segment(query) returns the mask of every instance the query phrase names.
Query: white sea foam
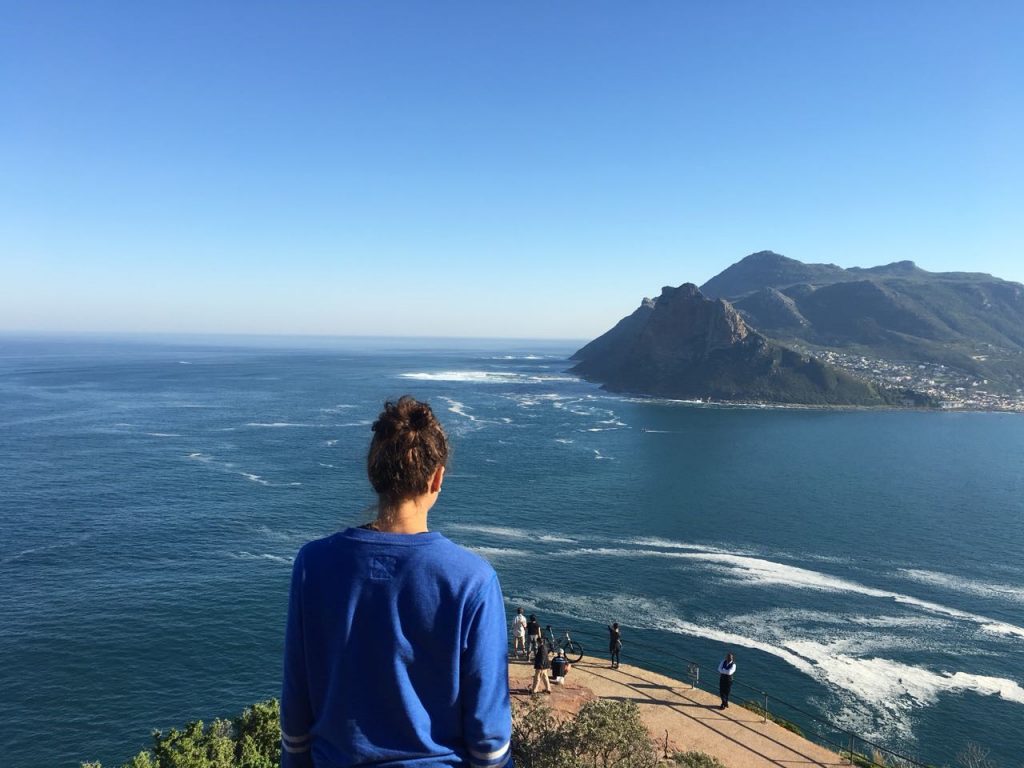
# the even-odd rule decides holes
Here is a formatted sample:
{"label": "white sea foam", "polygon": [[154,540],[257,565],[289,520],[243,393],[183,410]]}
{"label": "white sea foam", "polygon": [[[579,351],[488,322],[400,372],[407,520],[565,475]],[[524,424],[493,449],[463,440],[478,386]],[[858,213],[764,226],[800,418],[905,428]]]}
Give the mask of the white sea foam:
{"label": "white sea foam", "polygon": [[523,550],[507,548],[480,546],[471,546],[467,549],[491,561],[502,558],[513,557],[522,557],[532,554]]}
{"label": "white sea foam", "polygon": [[329,447],[332,447],[336,445],[339,441],[339,439],[329,439],[325,441],[325,445]]}
{"label": "white sea foam", "polygon": [[838,593],[849,593],[892,601],[931,613],[978,624],[987,633],[1024,639],[1024,628],[994,619],[889,590],[871,587],[854,581],[816,571],[754,557],[716,551],[667,551],[644,549],[600,548],[578,550],[559,553],[564,556],[594,555],[605,556],[674,558],[705,562],[713,565],[731,581],[750,585],[806,589]]}
{"label": "white sea foam", "polygon": [[466,411],[467,406],[463,403],[448,397],[440,398],[448,403],[448,411],[464,418],[470,421],[476,422],[480,420],[475,415],[471,414]]}
{"label": "white sea foam", "polygon": [[555,442],[557,442],[563,444],[573,444],[575,440],[564,438],[555,438]]}
{"label": "white sea foam", "polygon": [[[655,629],[707,639],[728,646],[759,650],[780,659],[799,671],[817,680],[842,697],[848,697],[882,716],[857,723],[861,732],[869,736],[897,735],[911,738],[908,712],[913,709],[933,705],[943,693],[961,694],[966,692],[997,697],[1024,705],[1024,688],[1013,680],[961,671],[914,666],[876,655],[856,656],[855,651],[871,644],[860,638],[850,638],[849,633],[837,632],[837,640],[829,642],[785,635],[789,630],[774,628],[767,614],[760,622],[750,621],[752,632],[767,632],[767,637],[758,637],[741,630],[724,630],[720,625],[682,620],[668,603],[631,595],[620,594],[585,596],[562,594],[546,590],[542,593],[510,596],[509,602],[535,612],[556,612],[603,624],[613,617],[628,617],[630,627],[636,630]],[[848,617],[828,614],[828,619],[839,627]],[[865,624],[872,617],[860,617]],[[823,614],[813,613],[813,618],[820,618]]]}
{"label": "white sea foam", "polygon": [[291,557],[286,557],[269,553],[253,553],[245,551],[234,553],[228,553],[233,557],[237,559],[256,560],[264,560],[284,564],[291,565],[293,561]]}
{"label": "white sea foam", "polygon": [[564,543],[573,544],[577,542],[576,539],[555,535],[544,534],[539,536],[539,540],[548,543]]}
{"label": "white sea foam", "polygon": [[16,551],[0,558],[0,564],[5,564],[14,562],[34,555],[43,553],[68,547],[74,547],[94,537],[95,533],[90,532],[67,537],[62,537],[55,541],[45,544]]}
{"label": "white sea foam", "polygon": [[507,372],[466,370],[462,371],[410,372],[399,374],[399,378],[423,381],[456,382],[462,382],[492,384],[535,384],[549,382],[569,382],[578,381],[577,377],[542,374],[530,374]]}
{"label": "white sea foam", "polygon": [[182,435],[175,433],[153,432],[147,432],[146,435],[154,437],[165,438],[179,437]]}
{"label": "white sea foam", "polygon": [[520,539],[525,539],[530,538],[530,534],[521,530],[508,527],[484,525],[454,523],[447,526],[450,529],[473,533],[477,533],[505,538]]}
{"label": "white sea foam", "polygon": [[324,413],[334,414],[342,411],[356,408],[357,406],[349,404],[338,404],[333,406],[325,407],[320,408],[319,410]]}
{"label": "white sea foam", "polygon": [[252,481],[262,485],[266,486],[270,485],[270,482],[264,479],[259,475],[252,473],[244,472],[240,472],[241,475]]}
{"label": "white sea foam", "polygon": [[1024,588],[1016,586],[970,579],[950,574],[927,570],[917,569],[900,569],[899,573],[913,581],[924,584],[943,588],[953,592],[986,598],[1004,600],[1019,604],[1024,604]]}
{"label": "white sea foam", "polygon": [[545,356],[533,354],[528,354],[526,355],[507,355],[491,357],[490,360],[502,360],[506,361],[521,360],[527,360],[534,361],[546,359],[554,359],[556,356],[549,355]]}
{"label": "white sea foam", "polygon": [[250,422],[246,424],[247,427],[264,428],[295,428],[318,427],[322,427],[327,425],[315,423],[281,422]]}
{"label": "white sea foam", "polygon": [[614,460],[613,457],[603,455],[599,449],[593,449],[594,455],[595,460]]}

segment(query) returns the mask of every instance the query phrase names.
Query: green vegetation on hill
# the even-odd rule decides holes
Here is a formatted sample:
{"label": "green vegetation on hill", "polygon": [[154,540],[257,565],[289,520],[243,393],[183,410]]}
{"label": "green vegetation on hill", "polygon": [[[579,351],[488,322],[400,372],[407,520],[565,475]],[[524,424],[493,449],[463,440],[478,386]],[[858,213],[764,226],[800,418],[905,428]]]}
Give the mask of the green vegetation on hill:
{"label": "green vegetation on hill", "polygon": [[513,759],[518,768],[653,768],[658,761],[650,736],[640,717],[639,708],[632,702],[596,700],[585,703],[575,717],[559,721],[543,703],[518,706],[514,710],[512,745]]}
{"label": "green vegetation on hill", "polygon": [[[512,747],[515,764],[521,768],[653,768],[658,761],[650,736],[642,722],[636,705],[631,702],[597,700],[586,703],[574,718],[558,720],[549,708],[540,704],[517,706],[514,711]],[[207,725],[198,720],[167,732],[153,731],[151,748],[139,752],[120,768],[277,768],[280,763],[279,703],[275,698],[250,706],[234,720],[217,719]],[[103,768],[98,762],[85,762],[81,768]]]}
{"label": "green vegetation on hill", "polygon": [[[245,708],[242,714],[232,720],[216,719],[206,727],[202,721],[191,722],[182,729],[172,729],[168,732],[153,731],[151,749],[140,751],[121,768],[278,768],[280,761],[279,703],[275,698]],[[98,762],[82,763],[82,768],[103,768]]]}
{"label": "green vegetation on hill", "polygon": [[902,405],[907,394],[879,387],[823,362],[773,342],[747,326],[736,310],[725,301],[708,299],[691,283],[676,288],[666,287],[655,301],[646,299],[634,313],[573,354],[578,363],[573,370],[583,376],[601,383],[609,390],[670,398],[817,405]]}
{"label": "green vegetation on hill", "polygon": [[750,255],[705,283],[702,290],[707,296],[729,300],[749,324],[772,340],[897,361],[942,364],[989,381],[989,386],[1011,392],[1024,385],[1024,285],[977,273],[930,273],[907,261],[877,267],[844,269],[833,264],[807,264],[767,251]]}

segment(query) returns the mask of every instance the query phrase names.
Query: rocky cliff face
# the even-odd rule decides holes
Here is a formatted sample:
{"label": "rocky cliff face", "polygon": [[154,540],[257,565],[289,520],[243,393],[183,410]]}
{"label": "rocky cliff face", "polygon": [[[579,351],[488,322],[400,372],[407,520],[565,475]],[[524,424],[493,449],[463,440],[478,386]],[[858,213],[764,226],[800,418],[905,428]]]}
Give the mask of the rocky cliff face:
{"label": "rocky cliff face", "polygon": [[748,326],[728,301],[706,298],[695,285],[688,283],[676,288],[666,287],[656,300],[645,299],[639,308],[605,334],[583,347],[572,357],[579,362],[573,370],[588,379],[598,381],[611,390],[667,397],[816,404],[884,404],[890,397],[864,382],[818,361],[774,344]]}

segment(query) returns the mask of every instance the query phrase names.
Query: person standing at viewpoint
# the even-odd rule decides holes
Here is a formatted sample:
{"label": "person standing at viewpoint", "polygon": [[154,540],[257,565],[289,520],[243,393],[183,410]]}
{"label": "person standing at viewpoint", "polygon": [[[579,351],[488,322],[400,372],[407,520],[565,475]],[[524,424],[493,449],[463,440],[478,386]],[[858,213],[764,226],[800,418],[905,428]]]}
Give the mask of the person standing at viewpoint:
{"label": "person standing at viewpoint", "polygon": [[540,624],[535,615],[531,614],[526,625],[527,643],[527,651],[528,657],[536,652],[541,635],[541,629]]}
{"label": "person standing at viewpoint", "polygon": [[736,670],[736,663],[733,655],[730,651],[719,665],[718,670],[720,676],[719,681],[719,686],[721,702],[720,709],[728,708],[729,704],[728,702],[733,680],[733,676]]}
{"label": "person standing at viewpoint", "polygon": [[622,648],[621,631],[619,624],[615,622],[608,627],[609,633],[609,650],[612,668],[618,668],[621,649]]}
{"label": "person standing at viewpoint", "polygon": [[545,693],[550,694],[551,690],[548,670],[550,666],[548,655],[548,649],[545,641],[542,636],[538,636],[534,658],[534,676],[532,685],[530,691],[531,694],[537,694],[541,682],[543,682]]}
{"label": "person standing at viewpoint", "polygon": [[280,708],[282,736],[282,768],[316,768],[366,765],[501,768],[510,762],[511,721],[505,615],[501,590],[494,569],[483,559],[427,528],[427,518],[441,491],[449,449],[445,433],[428,405],[407,396],[386,405],[374,423],[366,470],[379,501],[376,520],[359,528],[351,528],[304,545],[294,560],[285,641],[283,686]]}
{"label": "person standing at viewpoint", "polygon": [[512,625],[513,637],[513,653],[517,658],[522,653],[527,656],[526,644],[525,644],[527,621],[522,607],[518,607],[516,615],[513,619]]}

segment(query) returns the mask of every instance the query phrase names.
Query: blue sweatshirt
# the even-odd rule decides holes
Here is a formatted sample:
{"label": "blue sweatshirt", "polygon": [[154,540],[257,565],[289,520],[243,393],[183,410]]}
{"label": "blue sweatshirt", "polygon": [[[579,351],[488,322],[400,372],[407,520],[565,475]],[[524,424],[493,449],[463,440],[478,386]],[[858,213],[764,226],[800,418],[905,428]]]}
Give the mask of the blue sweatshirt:
{"label": "blue sweatshirt", "polygon": [[466,766],[500,768],[509,764],[511,721],[503,598],[496,574],[488,563],[437,533],[395,534],[362,529],[352,529],[306,544],[295,558],[290,595],[281,704],[282,768],[338,768],[360,765],[405,766]]}

